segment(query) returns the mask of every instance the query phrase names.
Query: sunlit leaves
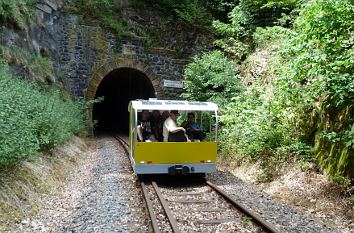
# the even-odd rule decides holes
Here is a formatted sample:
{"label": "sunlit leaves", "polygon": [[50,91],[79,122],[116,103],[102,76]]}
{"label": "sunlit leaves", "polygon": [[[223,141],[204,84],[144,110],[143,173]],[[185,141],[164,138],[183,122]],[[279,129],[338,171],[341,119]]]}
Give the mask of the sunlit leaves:
{"label": "sunlit leaves", "polygon": [[315,0],[307,3],[300,12],[300,16],[295,22],[295,30],[299,36],[293,40],[292,47],[288,49],[294,58],[292,68],[296,72],[293,78],[299,80],[305,80],[308,85],[304,87],[310,93],[310,97],[314,99],[321,97],[321,95],[328,95],[328,105],[335,106],[343,106],[354,103],[354,92],[353,88],[354,82],[354,68],[353,64],[354,56],[354,6],[352,1],[348,0],[336,1],[338,0],[327,0],[321,1]]}
{"label": "sunlit leaves", "polygon": [[47,92],[41,91],[36,84],[22,80],[12,75],[7,65],[0,60],[0,88],[1,92],[0,99],[0,127],[1,131],[0,138],[0,167],[16,163],[18,161],[35,155],[41,150],[50,149],[70,138],[73,134],[81,132],[84,128],[82,117],[82,113],[83,105],[76,103],[65,97],[57,90],[51,90]]}
{"label": "sunlit leaves", "polygon": [[194,100],[206,101],[210,100],[222,103],[226,100],[236,95],[242,88],[239,78],[236,74],[236,67],[234,63],[226,57],[219,51],[212,51],[212,52],[201,54],[203,55],[194,57],[193,62],[187,65],[184,72],[185,79],[186,93],[183,94],[183,97]]}

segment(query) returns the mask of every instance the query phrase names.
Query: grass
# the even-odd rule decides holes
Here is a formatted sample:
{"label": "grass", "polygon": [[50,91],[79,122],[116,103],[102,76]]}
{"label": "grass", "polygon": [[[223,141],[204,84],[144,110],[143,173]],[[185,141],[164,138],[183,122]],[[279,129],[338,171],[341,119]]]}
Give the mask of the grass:
{"label": "grass", "polygon": [[13,65],[17,67],[21,67],[27,79],[36,81],[37,83],[44,84],[52,84],[52,80],[54,80],[55,74],[54,70],[53,63],[49,58],[35,55],[28,52],[17,46],[14,45],[9,47],[0,46],[0,58],[4,59],[6,63]]}
{"label": "grass", "polygon": [[8,169],[2,172],[0,176],[0,181],[2,188],[0,192],[0,210],[3,215],[0,219],[0,225],[4,225],[8,222],[11,222],[10,226],[21,221],[22,218],[35,215],[38,211],[38,203],[36,203],[36,194],[44,193],[49,189],[48,181],[44,179],[40,179],[37,174],[34,173],[30,170],[24,166],[19,168]]}
{"label": "grass", "polygon": [[128,29],[126,20],[122,12],[123,9],[119,1],[111,0],[92,0],[88,1],[78,0],[74,0],[66,9],[70,12],[82,15],[86,21],[94,21],[96,22],[105,28],[111,30],[116,34],[117,40],[122,37],[129,37],[135,34]]}
{"label": "grass", "polygon": [[244,226],[252,226],[253,225],[252,218],[251,218],[247,216],[243,216],[241,220],[241,224]]}
{"label": "grass", "polygon": [[[4,168],[15,165],[20,161],[33,158],[41,151],[50,150],[70,139],[74,135],[84,132],[83,111],[84,107],[84,103],[72,101],[61,89],[50,86],[45,87],[37,85],[37,83],[24,80],[13,74],[11,69],[5,62],[0,59],[0,88],[2,91],[0,98],[0,127],[2,130],[0,137],[0,167]],[[37,67],[33,69],[34,75],[41,73],[42,68]],[[38,63],[48,63],[42,60]]]}
{"label": "grass", "polygon": [[43,195],[57,195],[61,190],[66,181],[69,177],[70,171],[74,171],[80,159],[85,158],[85,154],[89,153],[91,146],[88,141],[76,138],[50,153],[43,154],[31,161],[21,162],[18,166],[5,169],[0,172],[0,231],[16,231],[13,228],[15,224],[20,222],[26,218],[34,218],[40,211],[43,207]]}
{"label": "grass", "polygon": [[35,1],[33,0],[0,0],[0,21],[3,25],[12,26],[17,27],[15,28],[23,29],[28,18],[32,15],[34,8]]}

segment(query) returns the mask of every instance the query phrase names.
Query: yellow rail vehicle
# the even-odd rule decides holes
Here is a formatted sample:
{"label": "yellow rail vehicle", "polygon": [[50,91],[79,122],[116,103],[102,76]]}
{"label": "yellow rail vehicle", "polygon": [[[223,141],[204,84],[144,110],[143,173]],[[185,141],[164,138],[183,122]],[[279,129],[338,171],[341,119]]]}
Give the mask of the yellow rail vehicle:
{"label": "yellow rail vehicle", "polygon": [[[202,174],[216,172],[217,144],[218,118],[217,112],[219,107],[216,104],[208,102],[193,102],[185,101],[163,100],[149,99],[151,100],[141,100],[131,101],[128,108],[130,116],[130,131],[129,135],[130,147],[130,159],[135,173],[139,175],[148,174]],[[179,121],[192,112],[198,116],[198,122],[205,134],[202,140],[189,140],[185,142],[143,142],[138,140],[138,120],[142,110],[151,112],[156,111],[163,112],[178,111],[181,115],[178,120]]]}

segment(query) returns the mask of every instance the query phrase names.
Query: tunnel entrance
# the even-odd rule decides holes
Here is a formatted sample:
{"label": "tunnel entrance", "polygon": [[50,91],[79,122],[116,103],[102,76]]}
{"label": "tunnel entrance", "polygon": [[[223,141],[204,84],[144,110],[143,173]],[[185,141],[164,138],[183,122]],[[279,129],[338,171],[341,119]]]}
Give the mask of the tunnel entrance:
{"label": "tunnel entrance", "polygon": [[127,134],[129,129],[129,120],[128,107],[129,101],[137,99],[147,99],[155,96],[155,92],[152,84],[149,78],[143,72],[130,68],[119,68],[109,73],[102,81],[98,87],[95,97],[105,97],[102,102],[94,104],[93,108],[92,117],[95,124],[94,127],[94,131],[95,135],[106,133],[112,134],[113,133],[122,133]]}

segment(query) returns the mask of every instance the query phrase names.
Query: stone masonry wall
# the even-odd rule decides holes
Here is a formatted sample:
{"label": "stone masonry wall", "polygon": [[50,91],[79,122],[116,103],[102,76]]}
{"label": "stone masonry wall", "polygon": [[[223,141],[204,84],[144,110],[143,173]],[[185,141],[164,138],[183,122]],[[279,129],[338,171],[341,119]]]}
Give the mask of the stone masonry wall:
{"label": "stone masonry wall", "polygon": [[[130,67],[144,72],[153,83],[157,97],[167,99],[178,99],[182,89],[168,88],[163,87],[163,79],[174,80],[182,80],[184,61],[173,59],[174,51],[163,49],[145,49],[141,40],[123,39],[117,40],[113,34],[99,27],[85,25],[83,21],[79,16],[73,15],[69,15],[60,22],[60,36],[58,40],[58,46],[60,58],[59,65],[61,71],[67,79],[67,84],[73,96],[92,99],[98,86],[100,81],[110,72],[121,67]],[[98,74],[100,78],[96,78],[96,82],[92,81]],[[49,12],[43,12],[43,14],[49,14]],[[47,2],[54,0],[45,0]]]}
{"label": "stone masonry wall", "polygon": [[163,79],[174,80],[182,80],[182,76],[185,62],[174,58],[175,51],[161,48],[154,48],[148,49],[144,48],[142,40],[136,39],[125,39],[117,40],[113,34],[98,26],[92,26],[86,25],[80,17],[76,15],[65,15],[63,12],[63,0],[38,0],[36,6],[36,10],[34,15],[26,28],[21,31],[5,28],[1,35],[0,45],[10,47],[8,46],[15,45],[31,53],[40,54],[48,56],[53,60],[58,79],[54,80],[63,84],[75,98],[81,98],[92,99],[100,82],[109,72],[122,67],[128,67],[139,70],[147,75],[151,81],[155,89],[156,97],[163,99],[178,99],[182,89],[170,88],[163,87]]}
{"label": "stone masonry wall", "polygon": [[[61,57],[60,66],[65,74],[67,74],[70,89],[75,97],[90,97],[91,98],[98,86],[100,81],[110,72],[121,67],[129,67],[140,70],[148,76],[152,82],[155,88],[156,96],[160,98],[170,99],[174,99],[178,98],[182,90],[173,88],[163,88],[163,79],[174,80],[182,80],[183,74],[184,62],[173,58],[173,51],[164,49],[145,49],[141,40],[124,39],[117,41],[115,37],[112,33],[106,31],[99,27],[88,26],[80,23],[81,19],[77,16],[67,17],[62,27],[62,36],[60,42],[60,51]],[[97,75],[101,78],[96,78],[97,82],[91,82]],[[86,91],[91,91],[88,96]]]}
{"label": "stone masonry wall", "polygon": [[[175,51],[162,48],[145,48],[141,39],[117,39],[112,33],[98,26],[87,25],[79,15],[68,15],[63,12],[64,0],[37,0],[36,9],[33,16],[24,29],[20,30],[4,27],[0,28],[0,46],[8,48],[15,47],[22,50],[27,54],[35,54],[39,56],[49,57],[53,62],[55,77],[51,82],[60,84],[70,92],[73,98],[90,100],[94,99],[98,87],[105,76],[115,69],[126,67],[136,69],[143,73],[150,79],[155,91],[155,96],[160,99],[178,99],[183,89],[163,87],[163,80],[182,80],[185,60],[174,59]],[[15,72],[26,79],[27,72],[23,64],[11,64]],[[89,132],[91,132],[92,109],[88,109],[86,117]]]}

